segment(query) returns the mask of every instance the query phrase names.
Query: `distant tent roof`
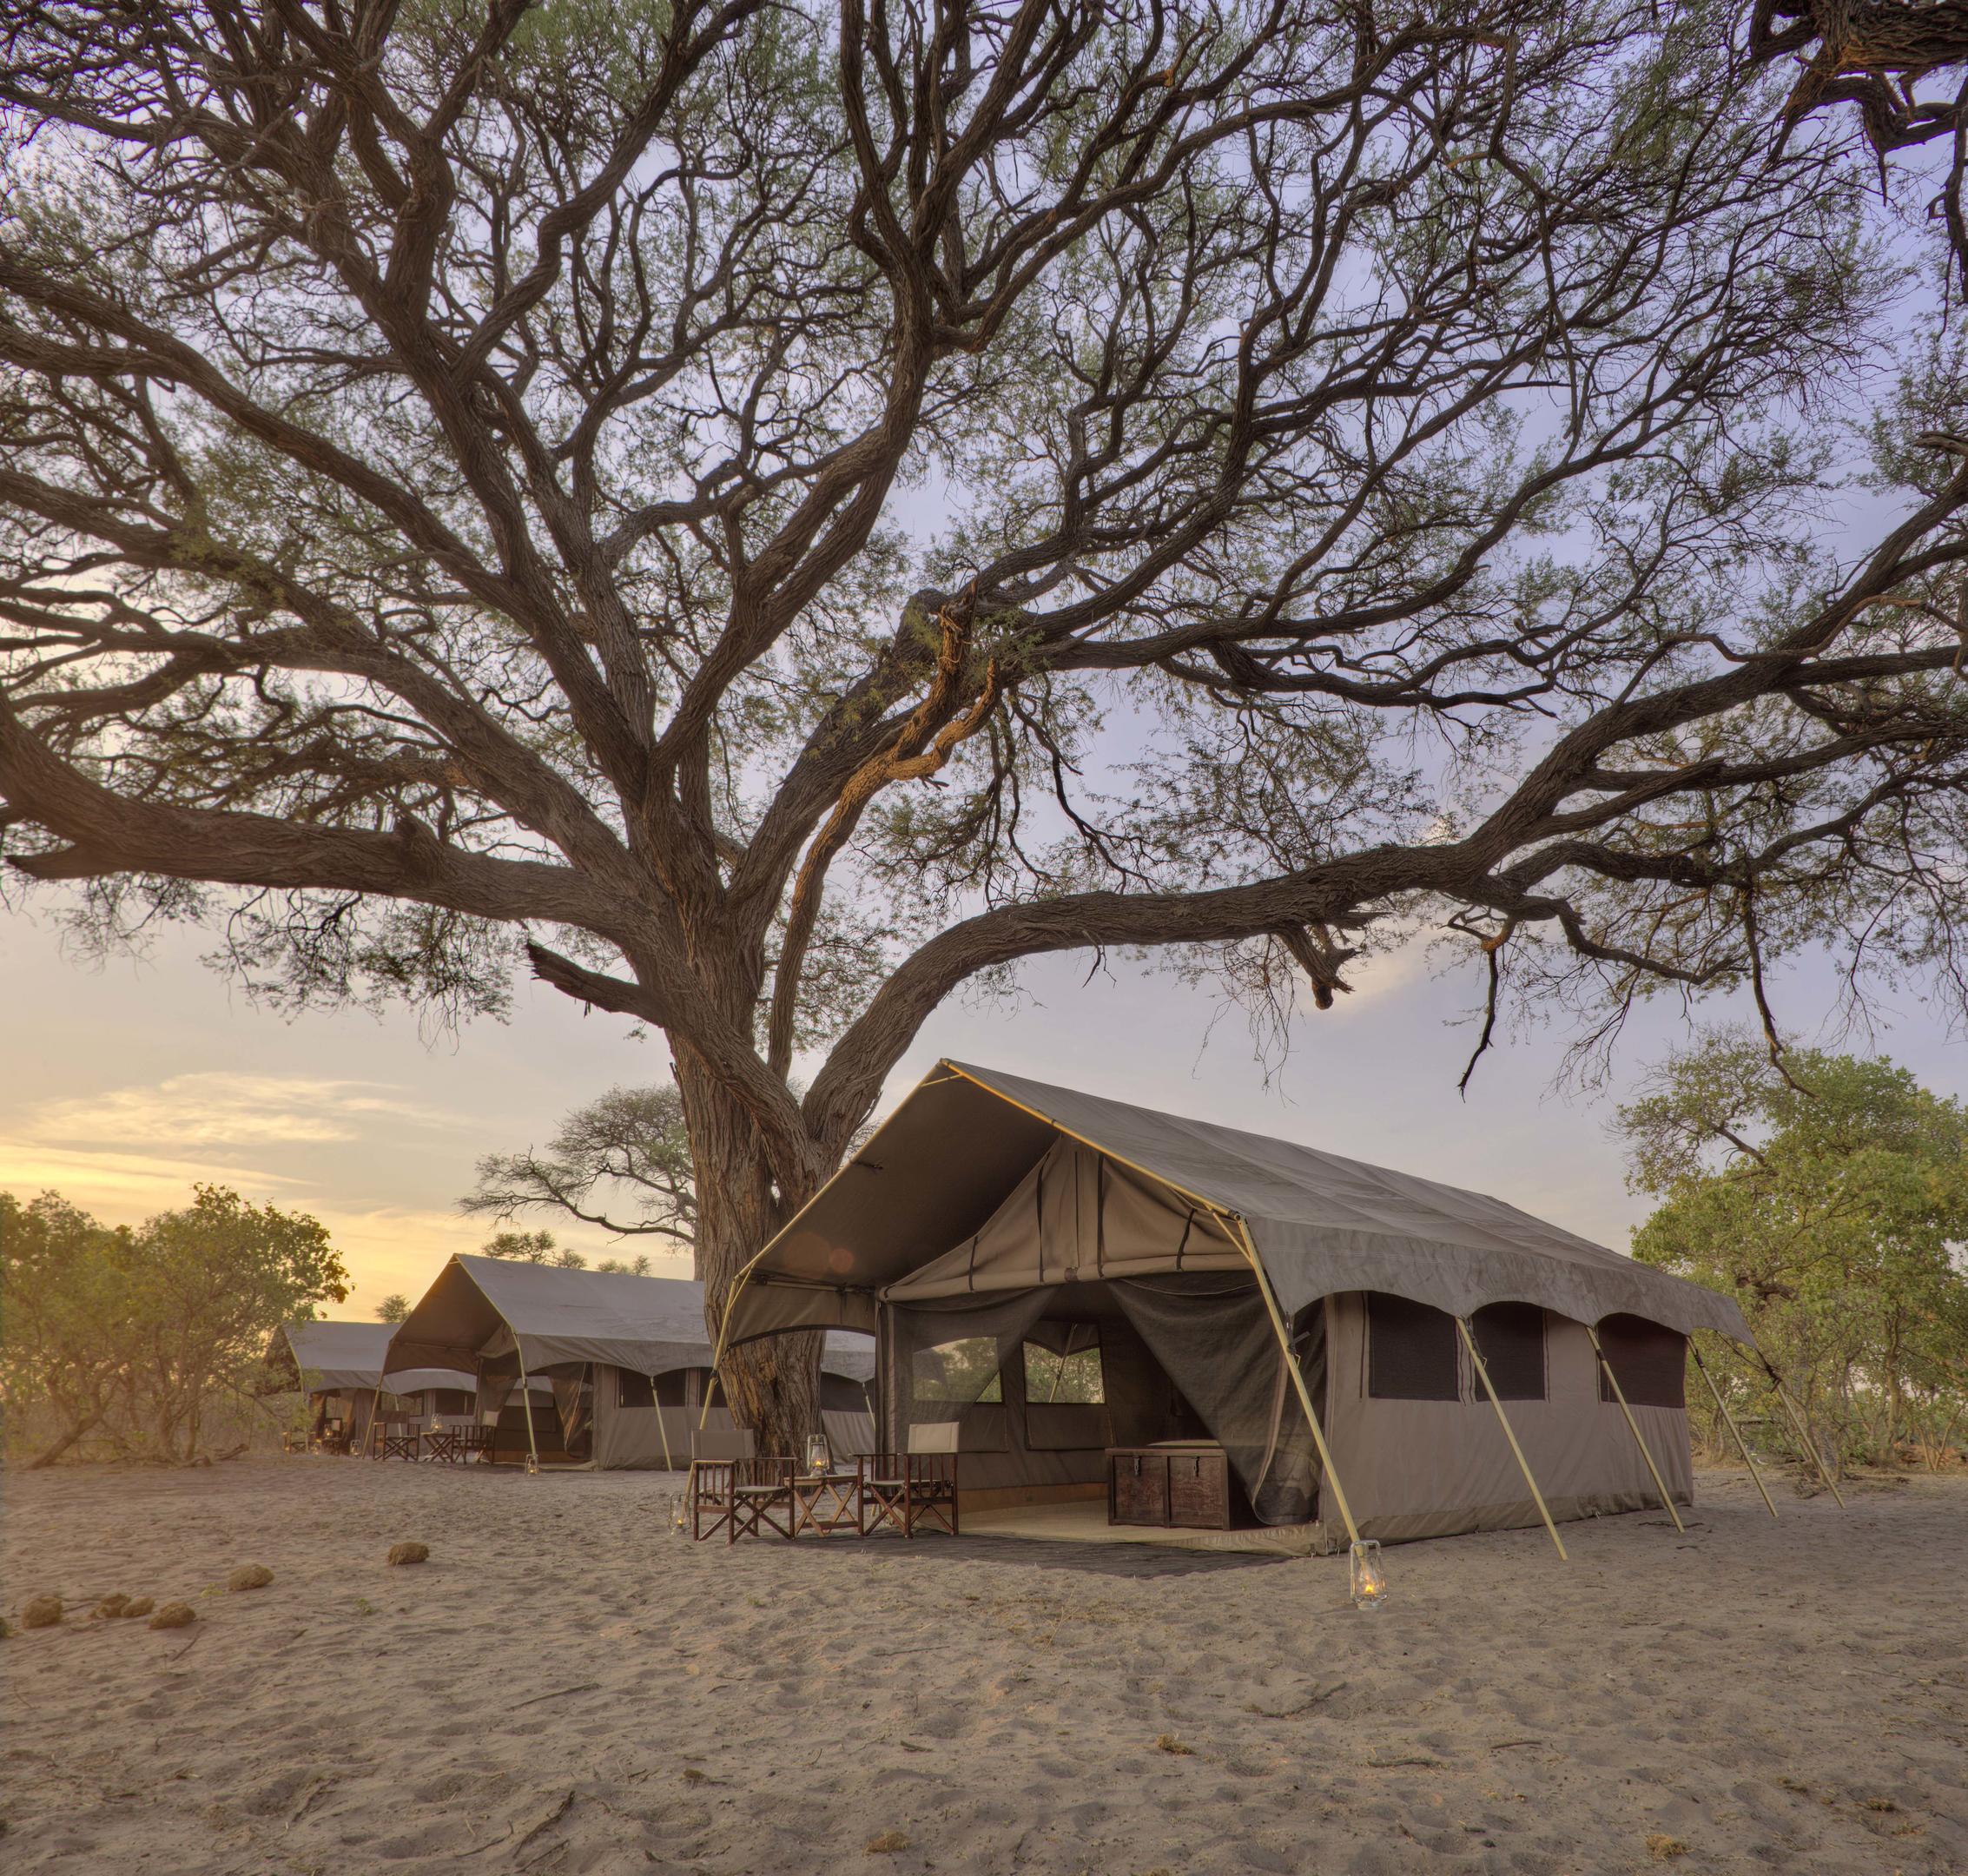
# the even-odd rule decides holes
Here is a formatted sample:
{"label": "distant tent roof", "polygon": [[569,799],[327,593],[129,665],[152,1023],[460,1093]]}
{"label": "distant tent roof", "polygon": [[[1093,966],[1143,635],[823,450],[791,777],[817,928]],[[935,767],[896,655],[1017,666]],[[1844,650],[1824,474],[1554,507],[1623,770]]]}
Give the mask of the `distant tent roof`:
{"label": "distant tent roof", "polygon": [[1195,1201],[1205,1230],[1212,1208],[1242,1222],[1288,1313],[1326,1294],[1354,1291],[1389,1291],[1463,1317],[1495,1301],[1529,1301],[1585,1324],[1628,1312],[1684,1332],[1704,1326],[1747,1343],[1751,1336],[1734,1300],[1577,1237],[1494,1198],[1298,1145],[947,1060],[934,1069],[857,1153],[761,1252],[732,1307],[733,1339],[819,1324],[872,1329],[877,1296],[975,1237],[1063,1133]]}
{"label": "distant tent roof", "polygon": [[[461,1253],[453,1257],[394,1333],[388,1358],[392,1366],[474,1364],[480,1354],[499,1355],[516,1347],[529,1371],[566,1362],[597,1362],[648,1374],[711,1364],[713,1352],[705,1325],[703,1285],[694,1280],[577,1270]],[[873,1374],[873,1351],[844,1338],[830,1338],[822,1365],[829,1372],[863,1381]]]}
{"label": "distant tent roof", "polygon": [[[327,1391],[379,1387],[384,1384],[386,1360],[395,1327],[390,1324],[349,1321],[308,1320],[283,1324],[281,1331],[296,1363],[314,1381],[318,1390]],[[391,1391],[407,1393],[431,1388],[475,1388],[475,1375],[447,1365],[409,1373],[392,1366],[386,1377]]]}

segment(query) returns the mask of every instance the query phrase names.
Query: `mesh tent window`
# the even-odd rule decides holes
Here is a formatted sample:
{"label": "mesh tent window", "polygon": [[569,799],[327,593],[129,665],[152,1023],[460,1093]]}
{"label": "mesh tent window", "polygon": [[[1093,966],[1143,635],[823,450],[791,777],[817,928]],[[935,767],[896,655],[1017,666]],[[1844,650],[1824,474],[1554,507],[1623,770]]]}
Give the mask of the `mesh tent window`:
{"label": "mesh tent window", "polygon": [[[1478,1308],[1471,1318],[1472,1335],[1499,1400],[1542,1400],[1548,1396],[1545,1313],[1539,1305],[1506,1301]],[[1472,1376],[1473,1398],[1487,1400],[1480,1380]]]}
{"label": "mesh tent window", "polygon": [[918,1401],[999,1404],[1003,1398],[999,1347],[995,1337],[977,1336],[943,1343],[918,1351],[911,1365],[913,1396]]}
{"label": "mesh tent window", "polygon": [[652,1377],[627,1369],[617,1369],[617,1406],[624,1409],[647,1409],[657,1404]]}
{"label": "mesh tent window", "polygon": [[1459,1338],[1454,1318],[1443,1311],[1388,1293],[1369,1292],[1367,1298],[1368,1331],[1368,1395],[1372,1398],[1460,1401]]}
{"label": "mesh tent window", "polygon": [[1026,1397],[1029,1404],[1104,1405],[1106,1398],[1099,1324],[1094,1323],[1061,1324],[1063,1345],[1056,1349],[1029,1338],[1022,1345]]}
{"label": "mesh tent window", "polygon": [[441,1415],[454,1416],[469,1414],[473,1409],[474,1397],[469,1390],[441,1388],[433,1390],[433,1411]]}
{"label": "mesh tent window", "polygon": [[849,1377],[822,1371],[820,1379],[820,1405],[823,1410],[866,1413],[871,1411],[868,1392],[863,1384]]}
{"label": "mesh tent window", "polygon": [[[1633,1315],[1611,1315],[1596,1325],[1601,1350],[1629,1404],[1685,1409],[1685,1394],[1687,1338],[1675,1331]],[[1601,1400],[1610,1403],[1616,1397],[1602,1368],[1600,1377]]]}

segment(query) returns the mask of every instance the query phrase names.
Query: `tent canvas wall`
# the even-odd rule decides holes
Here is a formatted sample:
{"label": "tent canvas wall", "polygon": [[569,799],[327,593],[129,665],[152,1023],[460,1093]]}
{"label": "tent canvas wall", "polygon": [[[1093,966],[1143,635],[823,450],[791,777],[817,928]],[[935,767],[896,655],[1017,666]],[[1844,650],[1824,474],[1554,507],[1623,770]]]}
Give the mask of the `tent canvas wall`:
{"label": "tent canvas wall", "polygon": [[[730,1426],[730,1415],[715,1404],[703,1413],[715,1369],[700,1284],[691,1280],[574,1270],[472,1255],[454,1256],[395,1332],[388,1354],[392,1366],[469,1365],[478,1373],[480,1414],[498,1429],[495,1457],[517,1461],[536,1448],[543,1463],[614,1468],[680,1468],[687,1463],[698,1424]],[[830,1335],[822,1360],[822,1406],[828,1431],[839,1453],[856,1453],[872,1443],[873,1346],[863,1337]],[[518,1384],[523,1372],[529,1381],[532,1425]]]}
{"label": "tent canvas wall", "polygon": [[447,1365],[401,1371],[386,1364],[394,1326],[381,1323],[310,1320],[284,1324],[280,1332],[300,1372],[310,1404],[312,1425],[318,1429],[328,1419],[342,1419],[352,1451],[364,1449],[381,1394],[384,1411],[413,1417],[430,1425],[468,1424],[474,1416],[475,1375]]}
{"label": "tent canvas wall", "polygon": [[[1287,1143],[948,1061],[934,1070],[858,1154],[753,1261],[730,1313],[733,1340],[822,1324],[878,1331],[884,1424],[898,1442],[908,1423],[955,1417],[963,1427],[966,1505],[1101,1494],[1106,1448],[1205,1434],[1224,1447],[1249,1517],[1264,1525],[1317,1526],[1320,1542],[1346,1541],[1310,1420],[1312,1410],[1361,1533],[1390,1540],[1535,1523],[1539,1514],[1462,1342],[1466,1320],[1555,1516],[1574,1517],[1657,1503],[1648,1466],[1601,1374],[1588,1329],[1596,1331],[1672,1496],[1687,1500],[1691,1473],[1681,1376],[1687,1335],[1698,1326],[1749,1339],[1733,1301],[1575,1237],[1494,1199]],[[1066,1358],[1080,1364],[1074,1401],[1035,1398],[1033,1373],[1053,1386]]]}

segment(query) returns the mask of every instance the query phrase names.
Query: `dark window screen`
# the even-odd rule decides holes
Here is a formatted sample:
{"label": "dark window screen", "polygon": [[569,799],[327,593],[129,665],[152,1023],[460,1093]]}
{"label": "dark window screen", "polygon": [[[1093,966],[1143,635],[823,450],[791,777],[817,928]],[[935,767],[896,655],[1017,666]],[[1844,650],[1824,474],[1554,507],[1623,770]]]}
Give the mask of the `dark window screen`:
{"label": "dark window screen", "polygon": [[470,1390],[458,1389],[439,1389],[433,1391],[434,1411],[442,1415],[453,1416],[470,1414],[474,1409],[474,1396]]}
{"label": "dark window screen", "polygon": [[823,1410],[869,1412],[868,1396],[861,1383],[850,1377],[822,1371],[820,1380],[820,1405]]}
{"label": "dark window screen", "polygon": [[1388,1294],[1372,1293],[1368,1298],[1369,1350],[1369,1394],[1377,1399],[1459,1400],[1456,1328],[1453,1318],[1436,1309]]}
{"label": "dark window screen", "polygon": [[[1679,1332],[1631,1315],[1615,1315],[1598,1324],[1596,1331],[1603,1351],[1629,1404],[1681,1408],[1685,1407],[1686,1340]],[[1608,1402],[1616,1398],[1601,1369],[1601,1399]]]}
{"label": "dark window screen", "polygon": [[654,1404],[660,1406],[682,1407],[688,1404],[691,1375],[695,1373],[709,1374],[709,1371],[674,1370],[663,1372],[654,1377]]}
{"label": "dark window screen", "polygon": [[[1478,1308],[1472,1318],[1473,1336],[1496,1395],[1500,1400],[1533,1400],[1547,1397],[1544,1312],[1540,1306],[1519,1303],[1502,1303]],[[1478,1378],[1475,1383],[1475,1398],[1485,1402],[1488,1398]]]}
{"label": "dark window screen", "polygon": [[656,1405],[650,1376],[624,1369],[617,1369],[617,1396],[618,1407],[625,1409],[650,1407]]}

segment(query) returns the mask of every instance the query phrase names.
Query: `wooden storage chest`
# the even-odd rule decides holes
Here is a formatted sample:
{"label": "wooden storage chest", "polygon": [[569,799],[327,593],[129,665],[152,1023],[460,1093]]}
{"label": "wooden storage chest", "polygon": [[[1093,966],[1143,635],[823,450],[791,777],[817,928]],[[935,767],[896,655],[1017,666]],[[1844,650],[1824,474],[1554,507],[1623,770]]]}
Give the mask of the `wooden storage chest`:
{"label": "wooden storage chest", "polygon": [[1144,1447],[1108,1449],[1107,1456],[1109,1523],[1152,1525],[1185,1529],[1230,1529],[1232,1498],[1226,1457],[1215,1443],[1187,1442]]}

